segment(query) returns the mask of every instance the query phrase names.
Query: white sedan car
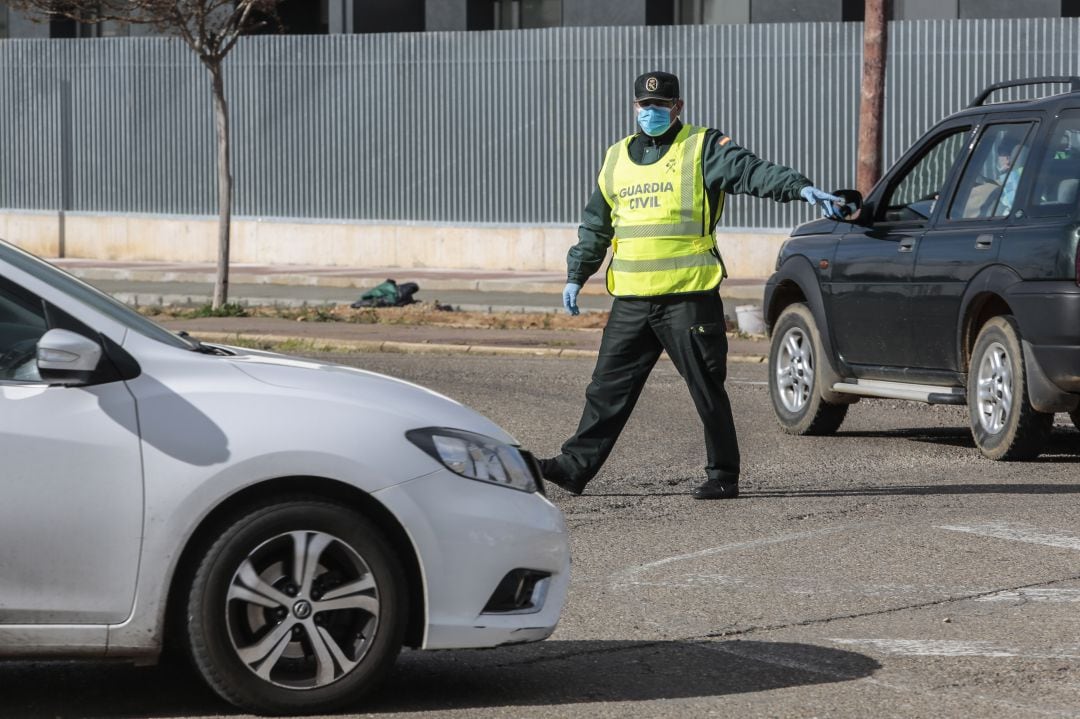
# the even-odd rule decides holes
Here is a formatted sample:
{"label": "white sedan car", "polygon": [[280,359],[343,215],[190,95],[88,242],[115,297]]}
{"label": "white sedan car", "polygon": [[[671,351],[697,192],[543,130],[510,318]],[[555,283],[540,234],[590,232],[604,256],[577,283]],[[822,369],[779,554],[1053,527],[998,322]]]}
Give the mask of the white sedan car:
{"label": "white sedan car", "polygon": [[564,517],[544,496],[533,458],[495,424],[457,402],[412,384],[351,368],[201,343],[169,332],[107,296],[28,253],[0,241],[0,656],[118,658],[151,664],[166,645],[185,649],[206,681],[229,702],[258,713],[322,713],[355,701],[389,671],[402,645],[427,649],[485,647],[542,640],[554,631],[567,592],[570,562]]}

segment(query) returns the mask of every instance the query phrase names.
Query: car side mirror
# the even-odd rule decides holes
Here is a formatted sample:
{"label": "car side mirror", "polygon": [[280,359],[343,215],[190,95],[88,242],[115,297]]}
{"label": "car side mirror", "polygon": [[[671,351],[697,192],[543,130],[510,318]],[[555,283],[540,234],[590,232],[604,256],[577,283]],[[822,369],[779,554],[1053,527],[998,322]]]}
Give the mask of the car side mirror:
{"label": "car side mirror", "polygon": [[854,221],[860,218],[860,214],[863,207],[863,197],[859,191],[850,189],[841,189],[833,192],[833,194],[841,198],[842,202],[838,204],[838,208],[842,216],[845,221]]}
{"label": "car side mirror", "polygon": [[42,335],[37,344],[37,366],[42,381],[54,385],[78,386],[89,383],[101,360],[103,352],[102,347],[98,342],[71,331],[60,329],[52,329]]}

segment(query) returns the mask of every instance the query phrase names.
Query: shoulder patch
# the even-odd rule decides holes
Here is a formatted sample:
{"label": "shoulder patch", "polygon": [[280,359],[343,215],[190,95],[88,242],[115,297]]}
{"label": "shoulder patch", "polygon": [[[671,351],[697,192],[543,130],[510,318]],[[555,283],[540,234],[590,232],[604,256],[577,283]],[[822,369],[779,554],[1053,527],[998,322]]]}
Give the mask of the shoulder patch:
{"label": "shoulder patch", "polygon": [[731,138],[725,135],[718,139],[717,144],[722,147],[731,142]]}

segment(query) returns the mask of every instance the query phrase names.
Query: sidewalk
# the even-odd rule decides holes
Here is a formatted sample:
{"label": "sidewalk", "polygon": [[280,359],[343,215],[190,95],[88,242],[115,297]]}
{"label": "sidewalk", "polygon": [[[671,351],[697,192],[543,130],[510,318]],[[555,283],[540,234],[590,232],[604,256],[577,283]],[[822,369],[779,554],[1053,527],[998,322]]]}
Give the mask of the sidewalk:
{"label": "sidewalk", "polygon": [[[564,273],[466,270],[232,264],[230,271],[230,301],[247,305],[293,307],[302,305],[347,304],[387,278],[419,284],[418,301],[438,302],[466,312],[563,312],[561,294],[566,281]],[[304,322],[268,317],[227,317],[184,320],[158,320],[170,329],[187,332],[206,341],[264,347],[285,351],[442,353],[447,354],[496,354],[594,358],[601,339],[600,329],[499,329],[440,325],[328,322]],[[70,259],[48,260],[127,303],[140,306],[206,305],[212,297],[215,267],[208,263],[142,262]],[[737,305],[761,305],[764,288],[763,279],[728,279],[720,286],[727,316],[735,321]],[[578,303],[584,313],[609,310],[612,301],[600,272],[583,287]],[[731,335],[729,339],[731,361],[762,362],[769,349],[762,338]]]}
{"label": "sidewalk", "polygon": [[[278,304],[285,305],[352,302],[363,292],[390,277],[399,282],[415,282],[421,287],[417,298],[427,301],[439,300],[464,309],[527,309],[537,311],[561,310],[561,293],[566,281],[563,272],[456,270],[429,268],[369,268],[298,265],[267,265],[233,264],[230,268],[230,300],[252,304]],[[76,259],[49,259],[54,264],[133,304],[198,304],[209,302],[215,278],[215,266],[209,263],[142,262]],[[735,303],[761,305],[765,279],[728,278],[721,286],[720,294],[733,314]],[[584,310],[607,309],[611,306],[602,273],[597,273],[582,289],[580,304]]]}

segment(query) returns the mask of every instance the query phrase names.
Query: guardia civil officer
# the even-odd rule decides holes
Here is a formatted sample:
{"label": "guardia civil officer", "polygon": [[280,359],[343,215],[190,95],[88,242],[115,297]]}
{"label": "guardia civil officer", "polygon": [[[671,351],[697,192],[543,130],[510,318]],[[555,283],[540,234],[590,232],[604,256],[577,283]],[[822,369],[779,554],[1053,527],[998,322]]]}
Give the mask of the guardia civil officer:
{"label": "guardia civil officer", "polygon": [[727,344],[725,318],[717,288],[726,274],[713,234],[728,194],[749,194],[782,202],[802,198],[812,205],[820,203],[826,216],[839,217],[833,202],[840,199],[815,188],[809,179],[792,169],[762,160],[718,130],[684,124],[678,119],[684,106],[677,76],[662,71],[638,76],[633,86],[639,131],[609,147],[578,233],[579,241],[568,253],[568,280],[562,298],[568,312],[578,314],[577,295],[584,282],[598,270],[610,245],[614,252],[606,274],[607,287],[614,299],[578,429],[555,458],[540,460],[544,477],[577,496],[601,468],[625,424],[661,351],[666,350],[689,388],[705,429],[707,479],[692,495],[700,500],[737,497],[741,458],[729,400],[725,390]]}

